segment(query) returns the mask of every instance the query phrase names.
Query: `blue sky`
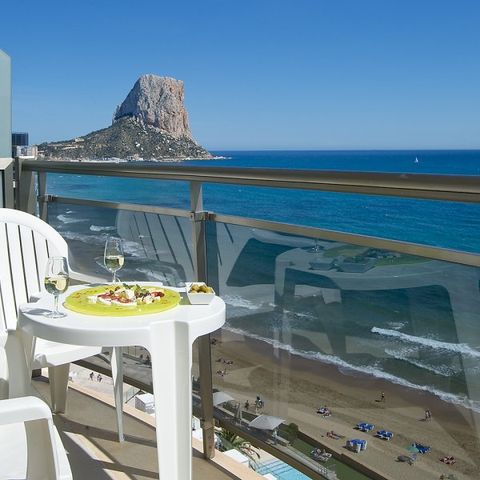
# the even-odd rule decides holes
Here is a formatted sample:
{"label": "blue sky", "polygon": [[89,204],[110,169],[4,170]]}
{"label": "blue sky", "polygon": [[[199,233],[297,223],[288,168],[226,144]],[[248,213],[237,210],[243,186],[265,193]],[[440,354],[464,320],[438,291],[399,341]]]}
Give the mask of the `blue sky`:
{"label": "blue sky", "polygon": [[171,76],[185,81],[186,101],[194,137],[209,149],[480,148],[480,2],[476,0],[290,0],[118,1],[15,1],[1,5],[0,47],[13,58],[13,128],[30,132],[32,142],[66,139],[109,125],[115,106],[122,101],[140,74],[149,73]]}

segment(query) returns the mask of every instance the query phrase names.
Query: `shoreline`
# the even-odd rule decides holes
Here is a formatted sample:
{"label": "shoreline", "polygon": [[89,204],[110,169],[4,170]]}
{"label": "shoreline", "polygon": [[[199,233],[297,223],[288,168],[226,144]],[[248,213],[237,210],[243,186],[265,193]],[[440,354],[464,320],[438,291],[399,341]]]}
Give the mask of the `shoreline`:
{"label": "shoreline", "polygon": [[[214,373],[218,368],[217,358],[223,357],[233,361],[224,378],[214,374],[214,386],[220,390],[225,391],[243,404],[247,398],[252,404],[257,394],[265,400],[265,413],[281,417],[287,421],[297,423],[302,431],[339,455],[343,454],[382,473],[387,478],[395,478],[437,480],[441,474],[454,473],[460,479],[476,478],[478,467],[478,448],[475,427],[480,421],[480,416],[469,409],[451,404],[430,393],[395,384],[367,374],[356,373],[351,375],[342,371],[336,366],[305,358],[274,347],[259,340],[224,330],[217,337],[221,340],[212,348]],[[368,440],[368,449],[360,454],[349,453],[343,446],[346,440],[335,441],[326,437],[326,431],[334,430],[347,438],[362,438]],[[432,446],[432,450],[427,455],[419,455],[414,468],[396,461],[397,455],[410,455],[406,449],[413,441]],[[372,437],[378,429],[386,429],[394,432],[394,438],[389,442]],[[376,426],[372,433],[366,434],[354,429],[354,425],[363,421],[372,423]],[[332,411],[332,417],[324,418],[316,414],[316,409],[325,405]],[[451,454],[458,462],[452,466],[445,465],[438,460]],[[424,419],[424,412],[427,407],[434,416],[427,423]],[[378,401],[382,392],[386,395],[384,403]]]}

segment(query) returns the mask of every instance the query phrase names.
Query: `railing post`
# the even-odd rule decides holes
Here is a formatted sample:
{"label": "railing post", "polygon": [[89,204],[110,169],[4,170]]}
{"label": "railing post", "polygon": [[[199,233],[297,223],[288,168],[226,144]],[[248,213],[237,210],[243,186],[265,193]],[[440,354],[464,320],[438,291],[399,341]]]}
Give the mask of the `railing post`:
{"label": "railing post", "polygon": [[[214,440],[214,423],[213,412],[212,379],[211,350],[210,335],[204,335],[198,339],[200,390],[202,418],[203,442],[203,450],[205,458],[211,458],[215,455]],[[194,263],[196,280],[207,281],[206,250],[206,231],[205,224],[206,218],[203,211],[203,207],[202,184],[198,182],[191,182],[190,187],[190,194],[192,217],[192,230]]]}
{"label": "railing post", "polygon": [[9,158],[0,158],[0,207],[9,208],[14,208],[14,201],[13,178],[13,168],[14,164],[13,159]]}
{"label": "railing post", "polygon": [[38,179],[37,183],[38,187],[38,197],[39,213],[39,217],[46,222],[48,218],[48,201],[46,189],[46,180],[47,180],[45,172],[38,172]]}
{"label": "railing post", "polygon": [[34,179],[34,173],[31,171],[22,171],[22,165],[24,160],[17,158],[15,160],[15,202],[16,208],[31,214],[35,214],[36,206],[36,197]]}

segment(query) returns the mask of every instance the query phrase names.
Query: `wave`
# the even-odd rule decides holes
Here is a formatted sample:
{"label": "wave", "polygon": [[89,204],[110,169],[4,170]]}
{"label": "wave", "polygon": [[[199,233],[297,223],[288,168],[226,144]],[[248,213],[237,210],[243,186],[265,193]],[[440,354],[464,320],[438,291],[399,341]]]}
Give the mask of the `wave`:
{"label": "wave", "polygon": [[168,282],[168,280],[167,276],[163,273],[159,272],[155,272],[154,270],[147,268],[136,268],[136,271],[140,273],[145,274],[148,278],[149,280],[154,281],[159,281],[160,284],[163,285],[163,282]]}
{"label": "wave", "polygon": [[389,337],[394,337],[406,342],[420,345],[434,349],[440,349],[469,356],[476,358],[480,358],[480,351],[478,351],[465,344],[459,344],[444,342],[424,337],[420,337],[407,334],[398,331],[373,327],[370,332]]}
{"label": "wave", "polygon": [[389,355],[389,356],[398,360],[404,361],[421,369],[429,371],[437,375],[445,377],[450,377],[455,375],[459,373],[459,370],[446,365],[440,366],[433,366],[411,357],[408,354],[412,352],[397,351],[389,349],[385,349],[385,353]]}
{"label": "wave", "polygon": [[333,355],[329,355],[319,352],[297,349],[288,344],[285,344],[277,340],[265,337],[245,331],[241,329],[225,325],[223,328],[231,332],[249,337],[269,344],[276,348],[286,351],[290,353],[307,359],[319,361],[338,367],[341,372],[351,372],[365,374],[409,388],[430,393],[449,403],[462,406],[480,414],[480,401],[475,401],[470,399],[465,396],[458,396],[454,394],[441,391],[429,385],[419,385],[381,370],[372,365],[362,366],[358,366],[352,365],[340,358]]}
{"label": "wave", "polygon": [[77,218],[73,218],[63,214],[61,214],[56,217],[57,219],[58,220],[65,224],[70,224],[75,223],[86,222],[90,221],[87,219]]}
{"label": "wave", "polygon": [[112,231],[116,230],[116,227],[112,226],[103,226],[91,225],[90,228],[91,231],[97,232],[108,231]]}
{"label": "wave", "polygon": [[[60,232],[65,239],[78,241],[89,244],[104,245],[108,234],[100,232],[97,235],[93,234],[74,232],[68,230]],[[138,257],[142,256],[143,248],[137,243],[133,241],[122,240],[123,251],[133,257]]]}
{"label": "wave", "polygon": [[249,310],[257,310],[261,307],[244,298],[240,296],[236,295],[223,295],[222,298],[226,304],[230,305],[229,306],[241,308],[245,308]]}

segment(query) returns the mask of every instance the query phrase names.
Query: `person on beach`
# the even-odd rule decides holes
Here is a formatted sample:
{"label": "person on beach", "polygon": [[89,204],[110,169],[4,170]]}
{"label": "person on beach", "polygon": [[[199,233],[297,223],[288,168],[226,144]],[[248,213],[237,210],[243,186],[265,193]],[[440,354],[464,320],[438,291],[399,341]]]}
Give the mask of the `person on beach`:
{"label": "person on beach", "polygon": [[386,393],[382,392],[381,391],[380,402],[384,403],[385,401],[385,394]]}
{"label": "person on beach", "polygon": [[276,429],[274,429],[272,434],[272,438],[275,445],[277,445],[278,441],[278,430]]}
{"label": "person on beach", "polygon": [[428,409],[426,409],[425,412],[425,421],[427,421],[431,420],[432,416],[431,411]]}
{"label": "person on beach", "polygon": [[92,380],[93,382],[94,376],[94,372],[92,371],[89,376],[91,382]]}
{"label": "person on beach", "polygon": [[330,410],[326,407],[328,406],[323,406],[325,407],[318,408],[316,413],[325,417],[330,416],[331,414]]}
{"label": "person on beach", "polygon": [[249,405],[249,401],[248,399],[245,401],[244,408],[246,411],[249,411],[250,403]]}
{"label": "person on beach", "polygon": [[101,374],[98,374],[97,377],[97,382],[101,382],[100,383],[102,382],[102,378]]}
{"label": "person on beach", "polygon": [[258,412],[262,409],[264,405],[264,402],[259,395],[258,397],[257,395],[255,403],[255,413],[258,414]]}

